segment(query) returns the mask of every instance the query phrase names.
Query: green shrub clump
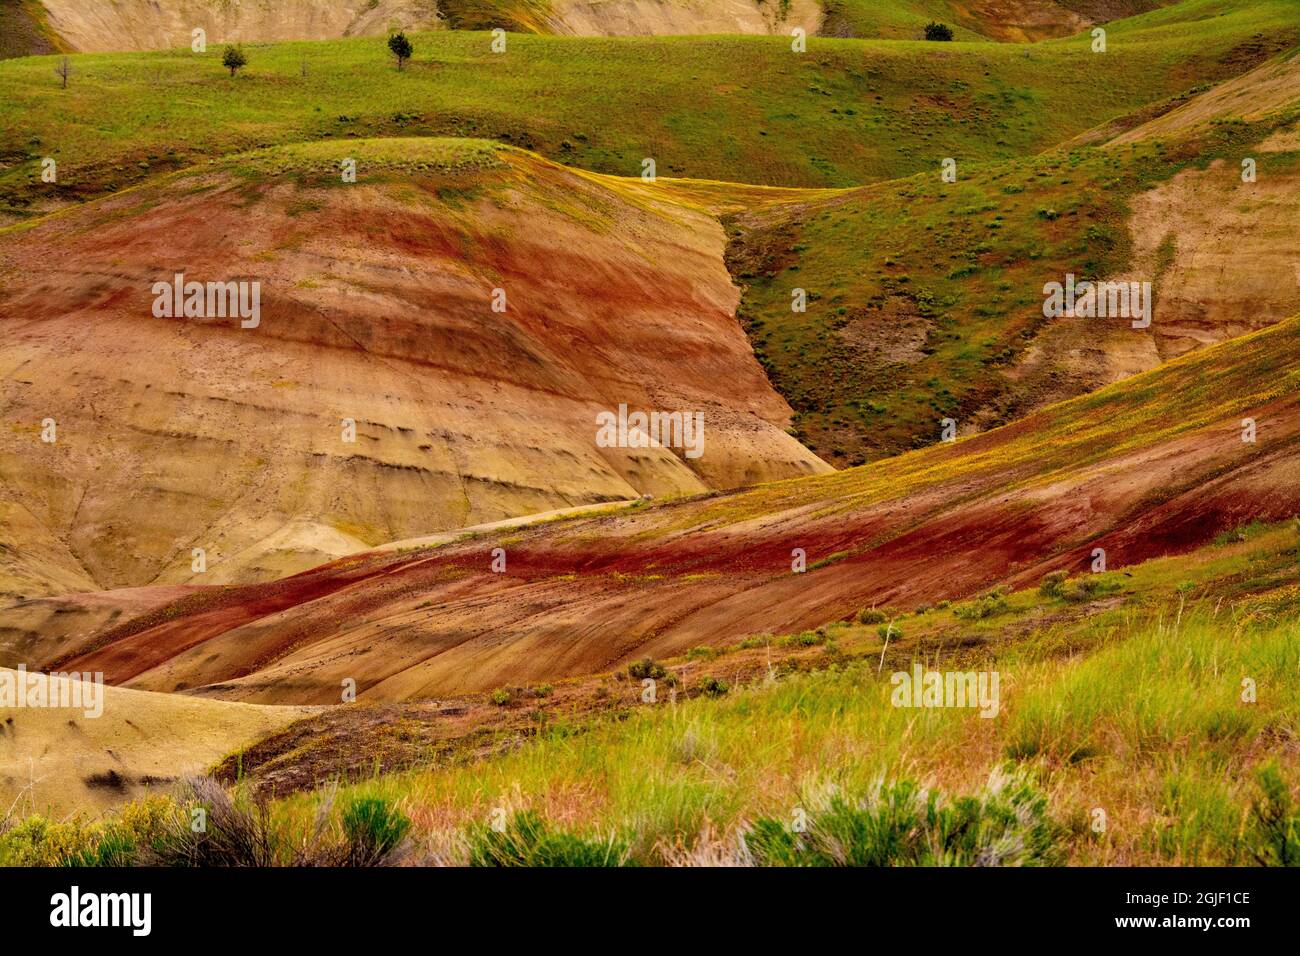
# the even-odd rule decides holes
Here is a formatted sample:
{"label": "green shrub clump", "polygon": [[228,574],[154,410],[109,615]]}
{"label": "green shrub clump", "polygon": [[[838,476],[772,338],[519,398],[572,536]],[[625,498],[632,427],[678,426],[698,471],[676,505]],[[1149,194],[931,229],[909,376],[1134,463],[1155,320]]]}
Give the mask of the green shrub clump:
{"label": "green shrub clump", "polygon": [[652,658],[647,657],[628,666],[627,671],[630,677],[640,680],[647,679],[659,679],[664,677],[667,673],[666,669]]}
{"label": "green shrub clump", "polygon": [[1068,580],[1061,586],[1060,597],[1067,601],[1074,603],[1082,603],[1115,591],[1119,590],[1119,584],[1110,578],[1095,574],[1090,574]]}
{"label": "green shrub clump", "polygon": [[1050,865],[1061,859],[1063,831],[1047,814],[1047,798],[1023,775],[998,771],[981,793],[950,800],[909,780],[883,784],[859,800],[834,797],[822,811],[808,814],[803,832],[794,832],[784,823],[770,818],[758,819],[745,836],[745,844],[756,864],[788,866],[975,866]]}
{"label": "green shrub clump", "polygon": [[1045,575],[1040,581],[1039,594],[1046,597],[1060,597],[1062,587],[1068,578],[1068,571],[1058,570]]}
{"label": "green shrub clump", "polygon": [[1009,604],[1006,600],[1006,588],[997,588],[974,600],[953,606],[953,613],[955,617],[965,620],[982,620],[1002,614],[1010,610]]}
{"label": "green shrub clump", "polygon": [[811,647],[824,642],[826,638],[824,632],[813,631],[809,630],[788,636],[782,640],[782,643],[790,646],[801,647]]}
{"label": "green shrub clump", "polygon": [[711,697],[720,697],[726,694],[730,690],[730,686],[727,682],[712,676],[707,675],[701,678],[697,686],[700,692]]}
{"label": "green shrub clump", "polygon": [[469,864],[478,867],[615,867],[628,865],[629,848],[613,837],[605,841],[588,840],[570,833],[553,831],[544,819],[534,811],[523,811],[514,814],[503,829],[498,830],[486,825],[478,825],[469,834]]}
{"label": "green shrub clump", "polygon": [[376,796],[365,796],[352,798],[342,807],[341,822],[344,838],[342,858],[339,862],[343,865],[369,867],[381,865],[395,855],[411,827],[410,819],[386,799]]}

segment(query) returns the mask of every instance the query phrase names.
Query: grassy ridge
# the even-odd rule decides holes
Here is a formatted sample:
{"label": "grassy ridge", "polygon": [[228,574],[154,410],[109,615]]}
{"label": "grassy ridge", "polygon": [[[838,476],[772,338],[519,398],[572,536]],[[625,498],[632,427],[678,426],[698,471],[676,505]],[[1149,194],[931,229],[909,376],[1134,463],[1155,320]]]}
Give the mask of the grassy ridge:
{"label": "grassy ridge", "polygon": [[59,90],[49,57],[0,62],[6,96],[0,104],[0,199],[12,209],[39,208],[52,189],[39,181],[39,160],[48,154],[60,162],[60,198],[99,196],[166,169],[263,145],[333,137],[399,135],[463,135],[502,139],[586,169],[638,176],[643,157],[655,158],[658,174],[778,185],[846,186],[912,174],[947,155],[986,162],[1033,153],[1139,106],[1243,69],[1297,31],[1283,0],[1231,5],[1215,20],[1152,24],[1146,31],[1116,25],[1107,54],[1093,54],[1086,36],[1032,45],[812,40],[807,54],[793,54],[785,37],[580,39],[511,35],[507,54],[492,54],[489,34],[447,31],[415,37],[416,60],[399,75],[381,42],[373,38],[247,46],[251,63],[232,81],[220,67],[220,47],[199,55],[184,51],[77,56],[70,90]]}
{"label": "grassy ridge", "polygon": [[823,35],[841,38],[917,39],[922,37],[925,25],[933,21],[945,23],[953,30],[954,39],[960,41],[986,39],[986,32],[976,28],[988,26],[973,20],[964,24],[954,5],[942,0],[824,0]]}
{"label": "grassy ridge", "polygon": [[[824,511],[837,512],[913,495],[946,482],[977,481],[988,475],[1002,475],[1006,491],[1051,482],[1072,470],[1192,433],[1297,392],[1300,383],[1300,316],[1279,324],[1179,358],[1157,368],[1076,399],[1045,408],[1033,416],[1007,428],[828,475],[777,482],[675,508],[652,508],[639,511],[646,538],[695,528],[725,526],[822,501]],[[580,519],[571,525],[577,537],[587,530]]]}
{"label": "grassy ridge", "polygon": [[[1044,281],[1062,281],[1067,272],[1091,278],[1122,274],[1128,266],[1131,239],[1127,225],[1132,198],[1191,166],[1202,168],[1218,157],[1234,161],[1249,147],[1300,117],[1297,107],[1263,123],[1223,122],[1173,144],[1141,143],[1122,150],[1085,149],[1054,152],[991,166],[957,157],[957,182],[943,183],[938,162],[931,172],[841,195],[731,218],[730,267],[746,290],[737,313],[774,385],[796,410],[800,438],[829,462],[854,465],[934,442],[944,416],[966,423],[978,413],[985,428],[1020,416],[1037,398],[1025,379],[1006,374],[1050,323],[1042,315]],[[1272,171],[1294,170],[1300,154],[1270,154],[1265,161]],[[791,293],[805,288],[809,299],[806,312],[792,312]],[[899,327],[912,329],[899,341]]]}
{"label": "grassy ridge", "polygon": [[829,36],[875,37],[897,39],[915,39],[921,37],[926,24],[935,21],[947,24],[953,31],[955,40],[987,38],[1017,41],[1034,40],[1074,33],[1060,11],[1072,11],[1090,20],[1106,20],[1135,15],[1177,0],[1130,0],[1120,3],[1113,0],[1046,0],[1010,8],[989,4],[936,0],[824,0],[823,34]]}

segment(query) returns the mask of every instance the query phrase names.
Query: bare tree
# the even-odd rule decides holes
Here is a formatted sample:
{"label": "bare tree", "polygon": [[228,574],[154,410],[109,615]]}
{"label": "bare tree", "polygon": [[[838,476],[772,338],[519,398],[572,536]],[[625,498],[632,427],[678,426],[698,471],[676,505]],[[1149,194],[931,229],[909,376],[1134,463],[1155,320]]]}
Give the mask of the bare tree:
{"label": "bare tree", "polygon": [[66,90],[68,83],[68,79],[72,70],[70,59],[68,56],[62,56],[53,71],[61,78],[62,84],[62,88]]}

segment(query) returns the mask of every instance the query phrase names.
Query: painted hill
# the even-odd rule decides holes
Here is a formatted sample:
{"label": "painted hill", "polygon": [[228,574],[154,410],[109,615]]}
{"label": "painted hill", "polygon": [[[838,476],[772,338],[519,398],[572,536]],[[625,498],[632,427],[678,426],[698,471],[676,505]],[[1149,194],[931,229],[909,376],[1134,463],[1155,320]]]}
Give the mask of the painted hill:
{"label": "painted hill", "polygon": [[91,52],[177,48],[190,46],[193,29],[202,28],[209,43],[331,39],[347,36],[381,36],[391,30],[481,30],[502,28],[514,31],[579,36],[789,33],[795,26],[815,35],[822,19],[822,8],[816,0],[793,0],[782,4],[753,0],[465,0],[291,0],[271,5],[238,0],[222,4],[211,0],[40,0],[33,16],[42,16],[51,32],[72,50]]}
{"label": "painted hill", "polygon": [[[365,699],[388,700],[439,695],[603,670],[642,655],[668,656],[699,644],[721,645],[751,634],[788,632],[849,615],[859,607],[963,598],[999,582],[1021,586],[1056,568],[1084,572],[1102,547],[1112,568],[1195,547],[1245,522],[1286,518],[1300,510],[1300,318],[1194,353],[1152,371],[982,435],[832,475],[777,483],[742,492],[553,523],[435,547],[357,556],[275,583],[199,592],[109,629],[45,664],[104,671],[109,681],[143,689],[187,692],[246,701],[316,703],[337,701],[341,680],[353,678]],[[491,571],[491,550],[500,546],[509,558],[504,574]],[[807,572],[792,573],[795,548],[806,553]],[[1255,421],[1256,441],[1242,441],[1245,418]]]}
{"label": "painted hill", "polygon": [[[525,153],[476,141],[355,141],[273,150],[183,175],[15,230],[3,238],[5,397],[7,428],[0,441],[7,490],[5,563],[60,568],[47,576],[61,590],[189,580],[193,547],[207,550],[207,581],[264,580],[381,542],[561,507],[655,495],[680,495],[829,470],[785,433],[790,410],[767,383],[732,315],[737,295],[722,264],[722,229],[704,213],[629,190],[613,179],[579,174]],[[190,281],[258,283],[262,318],[255,329],[234,318],[157,317],[155,283],[173,286],[176,273]],[[597,415],[620,409],[704,416],[697,437],[664,433],[657,447],[600,447]],[[338,170],[345,156],[357,163],[357,183],[344,184]],[[57,421],[57,442],[42,442],[41,422]]]}
{"label": "painted hill", "polygon": [[[1027,46],[837,41],[795,60],[784,40],[620,41],[512,37],[510,58],[492,58],[481,35],[420,34],[423,59],[398,76],[371,39],[265,46],[236,81],[186,51],[77,57],[78,82],[63,92],[39,58],[6,64],[3,194],[29,222],[0,231],[1,478],[0,583],[11,600],[0,622],[3,661],[99,667],[131,686],[248,700],[330,702],[349,675],[377,702],[595,671],[639,655],[820,623],[868,602],[955,597],[1086,559],[1098,542],[1120,563],[1195,545],[1216,529],[1293,510],[1293,322],[1252,335],[1300,308],[1289,256],[1298,209],[1296,56],[1272,56],[1297,39],[1285,5],[1189,2],[1141,13],[1151,4],[851,4],[879,35],[909,37],[918,16],[955,20],[962,40],[996,20],[1005,39],[1028,39],[1118,15],[1103,59],[1079,35]],[[762,14],[736,32],[782,32],[788,11],[683,3],[651,9],[625,4],[565,8],[588,25],[567,30],[553,7],[513,5],[509,26],[541,32],[670,32]],[[210,30],[248,37],[371,35],[412,4],[320,8],[306,2],[277,9],[229,6]],[[1153,282],[1154,325],[1042,318],[1042,283],[1074,274]],[[620,407],[704,412],[705,454],[595,445],[595,415]],[[154,315],[155,284],[175,276],[257,283],[263,315],[251,330],[231,320]],[[757,183],[886,183],[809,190],[667,178],[652,184],[559,166],[554,159],[632,173],[648,153],[668,172],[736,170]],[[666,64],[646,113],[596,77],[633,75],[650,52]],[[79,5],[89,33],[124,37],[164,14],[117,4],[113,29]],[[436,26],[489,27],[504,5],[443,4]],[[340,68],[366,79],[334,116],[316,115]],[[953,447],[930,448],[947,416],[965,433],[1027,418]],[[1150,399],[1144,389],[1186,390],[1206,379],[1212,404]],[[178,122],[215,116],[182,151],[162,149]],[[839,466],[919,447],[918,453],[835,476],[808,447]],[[427,139],[432,131],[479,134],[534,145],[553,158],[479,139]],[[1226,441],[1246,415],[1267,424],[1257,445]],[[41,184],[34,165],[48,152],[60,157],[60,184]],[[808,552],[808,577],[788,573],[792,549]],[[140,111],[128,92],[148,86],[158,110]],[[473,99],[488,68],[500,85],[489,100]],[[507,571],[487,569],[492,546],[506,551]],[[806,314],[789,309],[795,287],[810,294]],[[961,171],[953,183],[937,175],[949,155]],[[344,159],[358,160],[356,184],[338,175]],[[732,495],[729,489],[820,473]],[[1097,396],[1051,405],[1124,378]],[[25,5],[29,24],[57,22]],[[641,494],[688,500],[648,506]]]}
{"label": "painted hill", "polygon": [[276,0],[275,4],[237,0],[37,0],[49,29],[70,49],[83,52],[160,49],[190,47],[194,30],[203,29],[207,43],[217,43],[323,39],[357,35],[382,36],[391,29],[429,29],[440,23],[435,0]]}

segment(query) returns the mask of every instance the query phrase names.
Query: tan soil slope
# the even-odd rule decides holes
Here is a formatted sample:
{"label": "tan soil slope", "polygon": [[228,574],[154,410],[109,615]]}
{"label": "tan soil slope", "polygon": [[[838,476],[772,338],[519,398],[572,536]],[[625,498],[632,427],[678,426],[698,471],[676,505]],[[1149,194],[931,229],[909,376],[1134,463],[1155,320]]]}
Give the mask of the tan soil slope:
{"label": "tan soil slope", "polygon": [[1091,25],[1094,20],[1048,0],[948,0],[958,24],[986,36],[1007,42],[1031,42],[1048,38],[1072,35]]}
{"label": "tan soil slope", "polygon": [[561,35],[594,36],[746,34],[788,34],[798,26],[812,37],[820,28],[823,11],[818,0],[793,0],[785,7],[775,2],[762,3],[757,0],[553,0],[553,17],[549,21],[550,31]]}
{"label": "tan soil slope", "polygon": [[1114,148],[1138,141],[1152,139],[1170,139],[1208,124],[1230,118],[1255,121],[1277,110],[1293,106],[1300,101],[1300,53],[1270,61],[1246,73],[1218,85],[1170,111],[1121,134],[1108,141],[1107,146]]}
{"label": "tan soil slope", "polygon": [[1130,224],[1134,248],[1133,275],[1157,277],[1153,285],[1161,321],[1152,324],[1155,344],[1162,359],[1272,324],[1300,309],[1300,273],[1297,269],[1297,250],[1300,246],[1300,163],[1270,166],[1265,150],[1256,150],[1257,181],[1243,184],[1239,168],[1217,159],[1204,170],[1186,169],[1166,184],[1137,198]]}
{"label": "tan soil slope", "polygon": [[353,35],[383,35],[392,27],[430,29],[439,25],[436,0],[261,0],[43,0],[49,28],[75,51],[90,52],[190,47],[193,29],[203,28],[208,44],[245,41],[265,42],[306,39],[327,39]]}
{"label": "tan soil slope", "polygon": [[[722,262],[723,230],[711,217],[524,154],[466,140],[331,143],[264,154],[184,175],[0,234],[0,481],[8,505],[0,514],[0,569],[8,568],[7,590],[24,595],[184,581],[265,580],[386,541],[575,505],[705,491],[830,470],[786,433],[791,410],[769,385],[732,313],[739,297]],[[178,272],[191,280],[260,282],[262,324],[247,330],[235,319],[154,318],[152,285]],[[633,409],[699,411],[705,416],[703,455],[687,459],[679,448],[598,448],[595,416],[624,402]],[[358,159],[358,183],[341,184],[335,164],[344,152]],[[34,557],[55,568],[42,592],[31,570]],[[193,548],[206,549],[207,574],[191,574]],[[45,419],[57,422],[57,442],[40,440]],[[491,309],[496,288],[506,290],[506,313]],[[356,421],[355,442],[345,442],[343,419]]]}
{"label": "tan soil slope", "polygon": [[[278,0],[274,3],[251,0],[43,0],[50,30],[72,49],[85,52],[187,47],[194,28],[204,28],[209,43],[335,38],[345,36],[381,35],[394,27],[425,30],[442,28],[446,23],[435,0]],[[494,22],[564,35],[589,36],[738,34],[787,34],[797,26],[814,36],[820,27],[823,13],[819,0],[793,0],[787,6],[760,0],[554,0],[549,4],[533,4],[516,11],[504,2],[495,20],[490,5],[483,8],[483,24]]]}
{"label": "tan soil slope", "polygon": [[[1134,247],[1132,274],[1156,278],[1154,287],[1160,319],[1151,330],[1161,360],[1268,325],[1300,309],[1300,266],[1295,255],[1300,247],[1300,166],[1290,154],[1300,151],[1299,120],[1243,153],[1255,163],[1255,181],[1244,182],[1241,164],[1216,160],[1204,169],[1190,168],[1135,200],[1130,226]],[[1172,111],[1118,137],[1106,145],[1113,149],[1144,139],[1172,140],[1212,123],[1228,120],[1258,121],[1274,112],[1300,107],[1300,54],[1268,63],[1244,75],[1221,84]]]}
{"label": "tan soil slope", "polygon": [[[975,437],[835,474],[776,483],[742,493],[622,509],[611,514],[489,534],[439,547],[360,555],[275,583],[209,591],[102,632],[57,666],[99,670],[126,686],[262,702],[337,702],[341,681],[352,677],[366,699],[395,700],[512,686],[612,668],[646,653],[661,657],[762,632],[782,634],[842,617],[867,604],[911,608],[924,601],[962,598],[997,583],[1032,584],[1051,569],[1088,573],[1095,548],[1105,548],[1111,568],[1197,547],[1223,531],[1256,519],[1277,520],[1300,512],[1300,319],[1176,359],[1157,370]],[[491,551],[500,546],[509,556],[504,574],[491,571]],[[1257,422],[1256,442],[1243,442],[1240,423],[1248,416]],[[806,551],[807,572],[792,573],[792,551]]]}
{"label": "tan soil slope", "polygon": [[1128,226],[1132,243],[1131,265],[1123,274],[1105,277],[1114,282],[1150,282],[1155,305],[1150,329],[1137,331],[1118,323],[1085,325],[1061,319],[1042,332],[1010,375],[1040,402],[1056,400],[1149,370],[1170,358],[1274,324],[1300,309],[1300,272],[1295,251],[1300,247],[1300,165],[1293,160],[1269,162],[1274,150],[1268,142],[1250,151],[1259,165],[1256,182],[1243,183],[1240,168],[1216,159],[1203,169],[1191,167],[1133,200]]}
{"label": "tan soil slope", "polygon": [[[1022,382],[1022,391],[1041,402],[1058,400],[1146,371],[1173,357],[1271,325],[1300,310],[1300,270],[1296,256],[1300,238],[1300,120],[1293,120],[1240,154],[1255,160],[1255,182],[1244,182],[1241,165],[1214,159],[1203,168],[1192,165],[1133,200],[1128,227],[1133,252],[1127,273],[1104,277],[1113,281],[1150,281],[1155,305],[1151,328],[1138,332],[1121,323],[1082,325],[1067,319],[1058,320],[1042,332],[1010,375]],[[1148,139],[1163,140],[1171,151],[1185,150],[1195,135],[1215,123],[1284,119],[1300,105],[1300,55],[1275,60],[1198,95],[1176,109],[1116,136],[1111,126],[1100,127],[1076,141],[1081,145],[1103,143],[1108,149]]]}
{"label": "tan soil slope", "polygon": [[[178,778],[203,773],[228,754],[314,712],[309,708],[255,706],[103,687],[100,715],[89,717],[87,707],[0,707],[0,810],[19,816],[36,811],[59,817],[81,810],[103,810],[141,795],[151,787],[166,787]],[[73,703],[72,685],[81,682],[29,674],[27,680],[41,682],[47,699],[62,697],[62,702]],[[14,678],[16,672],[0,668],[0,681]]]}
{"label": "tan soil slope", "polygon": [[[194,27],[205,28],[209,43],[331,38],[360,35],[381,35],[393,27],[431,31],[449,25],[479,30],[496,25],[524,31],[580,36],[710,35],[715,34],[788,34],[801,27],[810,37],[819,33],[829,18],[821,0],[586,0],[534,0],[470,3],[424,0],[278,0],[273,5],[262,0],[26,0],[44,5],[52,34],[67,47],[84,52],[188,47]],[[951,0],[933,5],[935,18],[960,24],[980,35],[1001,41],[1026,42],[1074,34],[1095,23],[1133,15],[1176,0]],[[41,51],[27,43],[17,56]],[[844,36],[833,22],[829,31]]]}
{"label": "tan soil slope", "polygon": [[39,670],[49,661],[80,652],[95,635],[122,623],[141,617],[156,608],[176,601],[202,588],[185,584],[101,591],[86,591],[7,602],[0,609],[0,666],[16,666],[20,663]]}

